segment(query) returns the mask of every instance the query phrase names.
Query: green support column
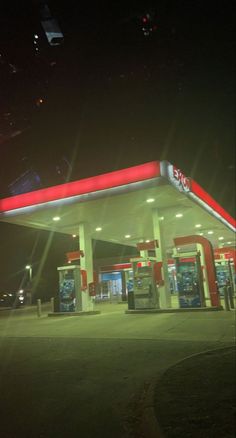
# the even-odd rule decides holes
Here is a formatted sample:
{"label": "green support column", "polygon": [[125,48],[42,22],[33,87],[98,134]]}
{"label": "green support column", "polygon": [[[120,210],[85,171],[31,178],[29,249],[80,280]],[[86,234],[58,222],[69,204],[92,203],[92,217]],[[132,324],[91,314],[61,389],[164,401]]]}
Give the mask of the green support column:
{"label": "green support column", "polygon": [[[84,257],[80,256],[80,265],[81,269],[85,270],[87,274],[87,284],[93,281],[93,259],[92,242],[89,224],[87,223],[79,223],[79,235],[80,251],[83,251]],[[89,311],[93,310],[94,306],[93,299],[89,295],[88,287],[86,290],[82,292],[82,311]]]}
{"label": "green support column", "polygon": [[202,246],[201,244],[197,244],[197,250],[200,254],[201,267],[203,268],[203,273],[202,271],[203,277],[203,282],[204,292],[205,298],[210,298],[209,290],[208,277],[206,267],[204,251],[203,252]]}
{"label": "green support column", "polygon": [[153,208],[152,211],[153,227],[153,231],[154,239],[157,239],[159,243],[159,248],[156,248],[155,251],[156,257],[158,262],[162,262],[162,277],[164,281],[164,285],[159,286],[160,308],[171,308],[171,295],[169,282],[168,271],[168,262],[165,245],[164,238],[161,216],[159,213],[157,208]]}

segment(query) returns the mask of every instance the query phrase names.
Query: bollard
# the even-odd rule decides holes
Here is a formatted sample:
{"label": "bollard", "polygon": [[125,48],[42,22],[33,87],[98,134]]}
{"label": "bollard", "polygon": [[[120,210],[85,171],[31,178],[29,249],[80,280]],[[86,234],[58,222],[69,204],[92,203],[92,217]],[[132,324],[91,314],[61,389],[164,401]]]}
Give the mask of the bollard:
{"label": "bollard", "polygon": [[54,297],[51,297],[51,312],[54,313],[55,312],[54,303]]}
{"label": "bollard", "polygon": [[226,311],[230,311],[229,300],[228,292],[227,287],[228,286],[225,286],[223,287],[224,295],[225,309]]}
{"label": "bollard", "polygon": [[232,287],[230,285],[228,286],[227,287],[227,291],[229,302],[231,309],[234,309],[235,308],[234,303],[233,295],[232,291]]}
{"label": "bollard", "polygon": [[37,316],[40,317],[41,317],[41,299],[37,299]]}

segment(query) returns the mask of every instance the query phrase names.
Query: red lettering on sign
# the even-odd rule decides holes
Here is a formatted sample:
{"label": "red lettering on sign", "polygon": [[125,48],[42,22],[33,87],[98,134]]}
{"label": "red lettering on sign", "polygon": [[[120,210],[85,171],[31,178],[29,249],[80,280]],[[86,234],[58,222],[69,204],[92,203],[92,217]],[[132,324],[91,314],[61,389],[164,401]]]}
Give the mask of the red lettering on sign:
{"label": "red lettering on sign", "polygon": [[185,176],[181,171],[181,170],[173,166],[173,176],[177,181],[183,188],[183,189],[187,191],[190,190],[190,183],[189,179],[185,177]]}

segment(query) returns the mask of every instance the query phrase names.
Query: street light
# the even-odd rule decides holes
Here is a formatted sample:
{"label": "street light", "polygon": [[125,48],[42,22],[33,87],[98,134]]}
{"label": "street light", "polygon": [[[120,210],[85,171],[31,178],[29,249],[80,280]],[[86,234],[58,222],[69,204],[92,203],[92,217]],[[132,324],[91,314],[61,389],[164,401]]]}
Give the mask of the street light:
{"label": "street light", "polygon": [[25,269],[29,271],[29,286],[30,284],[29,291],[29,303],[31,306],[32,302],[32,267],[31,265],[27,265],[26,264]]}
{"label": "street light", "polygon": [[29,270],[29,280],[31,283],[32,277],[32,266],[31,265],[27,265],[26,264],[25,269]]}

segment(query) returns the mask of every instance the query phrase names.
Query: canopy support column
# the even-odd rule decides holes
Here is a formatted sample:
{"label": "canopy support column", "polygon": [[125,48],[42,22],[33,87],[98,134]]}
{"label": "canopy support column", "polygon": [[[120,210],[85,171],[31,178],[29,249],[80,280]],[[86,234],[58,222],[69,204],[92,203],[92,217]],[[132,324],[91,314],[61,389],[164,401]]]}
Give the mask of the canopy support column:
{"label": "canopy support column", "polygon": [[168,261],[165,246],[163,229],[162,225],[162,221],[160,220],[160,216],[157,208],[152,209],[153,230],[154,240],[158,240],[159,246],[158,248],[155,248],[155,254],[158,262],[162,262],[162,277],[164,281],[164,284],[161,284],[158,289],[159,290],[160,304],[160,308],[167,308],[171,307],[171,296],[169,284],[168,269]]}
{"label": "canopy support column", "polygon": [[[87,223],[79,223],[79,238],[80,250],[85,255],[80,257],[80,264],[81,270],[85,270],[87,274],[87,285],[93,281],[93,257],[92,242],[89,224]],[[89,288],[87,287],[82,293],[82,307],[83,311],[89,311],[93,310],[94,305],[92,297],[89,296]]]}
{"label": "canopy support column", "polygon": [[205,256],[202,245],[197,243],[197,250],[200,254],[200,259],[202,271],[203,277],[203,282],[204,292],[205,298],[210,298],[209,287],[208,279],[208,275],[206,267]]}

